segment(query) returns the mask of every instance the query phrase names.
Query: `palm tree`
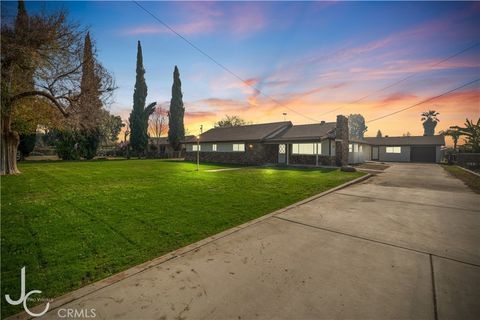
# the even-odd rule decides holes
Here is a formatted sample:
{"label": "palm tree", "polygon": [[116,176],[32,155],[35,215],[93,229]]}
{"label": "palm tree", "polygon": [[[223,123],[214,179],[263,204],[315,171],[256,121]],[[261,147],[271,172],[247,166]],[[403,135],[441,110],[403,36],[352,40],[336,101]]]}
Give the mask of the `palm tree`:
{"label": "palm tree", "polygon": [[466,137],[465,140],[465,145],[467,149],[474,153],[480,153],[480,117],[475,124],[472,120],[466,119],[465,127],[454,126],[453,128],[457,130],[461,135]]}
{"label": "palm tree", "polygon": [[423,122],[424,132],[424,136],[430,136],[434,135],[435,128],[437,124],[440,120],[436,117],[440,114],[439,113],[433,110],[429,110],[429,111],[424,112],[421,114],[422,118],[421,119]]}
{"label": "palm tree", "polygon": [[441,131],[440,134],[444,135],[445,136],[449,136],[452,138],[454,145],[453,149],[454,149],[455,152],[457,149],[457,147],[458,141],[461,135],[462,135],[460,131],[454,127],[450,127],[449,129]]}

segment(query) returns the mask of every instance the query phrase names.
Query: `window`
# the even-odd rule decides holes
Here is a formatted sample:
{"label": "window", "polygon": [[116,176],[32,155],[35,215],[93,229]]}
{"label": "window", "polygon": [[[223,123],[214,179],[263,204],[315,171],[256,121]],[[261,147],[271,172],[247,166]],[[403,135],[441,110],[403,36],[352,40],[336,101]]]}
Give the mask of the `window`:
{"label": "window", "polygon": [[244,152],[245,150],[245,144],[233,144],[233,151],[236,152]]}
{"label": "window", "polygon": [[399,146],[389,146],[391,147],[386,147],[386,153],[401,153],[401,147]]}
{"label": "window", "polygon": [[312,155],[316,154],[315,149],[315,144],[311,143],[303,143],[301,144],[292,144],[292,154],[311,155]]}
{"label": "window", "polygon": [[359,151],[359,147],[358,149],[359,145],[355,143],[354,145],[353,143],[354,148],[354,152],[358,152]]}
{"label": "window", "polygon": [[200,145],[194,144],[192,146],[192,151],[200,151],[201,149]]}
{"label": "window", "polygon": [[359,145],[359,152],[362,152],[363,150],[363,149],[362,145]]}
{"label": "window", "polygon": [[213,144],[212,147],[212,151],[216,152],[217,150],[217,144]]}
{"label": "window", "polygon": [[[330,149],[329,151],[330,141],[328,140],[323,140],[321,144],[320,142],[318,145],[318,154],[320,154],[326,156],[330,155]],[[335,144],[335,142],[334,142],[331,144]]]}
{"label": "window", "polygon": [[292,144],[291,146],[292,154],[299,154],[299,145],[297,144]]}
{"label": "window", "polygon": [[279,154],[285,154],[286,152],[286,148],[285,144],[280,144],[279,147]]}
{"label": "window", "polygon": [[349,144],[349,152],[353,152],[353,144]]}

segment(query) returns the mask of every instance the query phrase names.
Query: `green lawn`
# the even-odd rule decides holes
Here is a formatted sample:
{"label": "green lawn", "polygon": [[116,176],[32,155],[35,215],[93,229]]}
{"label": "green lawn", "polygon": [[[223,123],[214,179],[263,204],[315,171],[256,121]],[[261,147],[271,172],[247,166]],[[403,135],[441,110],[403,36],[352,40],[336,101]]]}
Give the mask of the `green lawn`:
{"label": "green lawn", "polygon": [[332,169],[314,170],[259,168],[247,168],[235,171],[209,172],[203,171],[220,167],[220,165],[201,165],[200,172],[195,171],[195,164],[154,160],[117,160],[113,161],[55,162],[33,162],[20,164],[21,175],[2,177],[1,190],[1,245],[1,271],[2,317],[20,311],[21,307],[13,307],[5,303],[4,294],[9,293],[17,299],[20,288],[20,268],[26,265],[27,283],[27,292],[34,289],[42,290],[44,297],[52,298],[168,252],[263,215],[320,192],[361,176],[359,172],[347,173]]}

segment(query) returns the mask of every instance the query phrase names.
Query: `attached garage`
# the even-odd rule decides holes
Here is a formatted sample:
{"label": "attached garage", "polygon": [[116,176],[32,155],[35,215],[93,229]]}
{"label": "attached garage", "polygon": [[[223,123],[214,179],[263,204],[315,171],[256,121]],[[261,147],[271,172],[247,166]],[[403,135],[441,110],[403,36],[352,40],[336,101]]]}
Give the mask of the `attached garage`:
{"label": "attached garage", "polygon": [[411,146],[410,157],[410,161],[412,162],[416,162],[435,163],[436,161],[436,147],[434,146]]}
{"label": "attached garage", "polygon": [[371,146],[372,160],[398,162],[406,162],[437,163],[441,161],[442,157],[442,148],[445,144],[445,139],[443,135],[436,135],[432,136],[413,136],[391,137],[370,137],[364,139]]}

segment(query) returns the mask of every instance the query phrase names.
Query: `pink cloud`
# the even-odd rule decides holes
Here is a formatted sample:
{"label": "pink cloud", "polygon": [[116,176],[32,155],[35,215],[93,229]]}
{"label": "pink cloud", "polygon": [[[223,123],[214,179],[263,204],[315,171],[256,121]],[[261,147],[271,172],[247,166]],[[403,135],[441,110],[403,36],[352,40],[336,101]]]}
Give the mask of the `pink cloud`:
{"label": "pink cloud", "polygon": [[404,93],[398,92],[400,93],[394,93],[382,100],[382,103],[388,104],[389,103],[400,101],[416,99],[418,98],[418,96],[413,94]]}
{"label": "pink cloud", "polygon": [[229,24],[233,33],[239,35],[243,35],[253,31],[257,31],[262,29],[267,26],[267,22],[262,7],[254,3],[245,2],[240,5],[235,6],[232,12],[236,13],[229,20]]}
{"label": "pink cloud", "polygon": [[208,107],[213,108],[218,112],[236,111],[248,108],[248,105],[243,101],[241,101],[233,99],[211,98],[207,98],[196,102],[197,105],[203,105]]}
{"label": "pink cloud", "polygon": [[260,79],[258,78],[249,78],[248,80],[247,78],[243,84],[247,86],[256,86],[260,81]]}
{"label": "pink cloud", "polygon": [[[176,19],[184,22],[176,24],[171,24],[172,29],[183,35],[193,35],[210,33],[218,31],[225,32],[225,31],[237,36],[241,36],[264,29],[268,25],[263,6],[252,3],[244,3],[227,7],[222,10],[216,6],[215,2],[181,2],[177,4],[179,15]],[[123,31],[123,34],[128,35],[153,34],[168,34],[172,32],[169,29],[157,23],[151,23],[151,24],[134,27]]]}
{"label": "pink cloud", "polygon": [[185,118],[189,119],[200,118],[204,118],[209,117],[216,116],[216,114],[215,112],[205,111],[197,111],[195,112],[185,112]]}

